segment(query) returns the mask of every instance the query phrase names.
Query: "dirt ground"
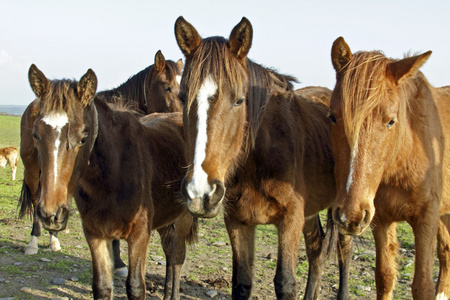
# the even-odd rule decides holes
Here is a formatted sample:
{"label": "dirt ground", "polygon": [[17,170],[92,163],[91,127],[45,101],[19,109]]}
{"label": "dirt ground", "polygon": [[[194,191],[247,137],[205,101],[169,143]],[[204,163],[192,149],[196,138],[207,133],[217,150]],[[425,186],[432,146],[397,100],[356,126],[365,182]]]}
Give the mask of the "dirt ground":
{"label": "dirt ground", "polygon": [[[50,252],[47,247],[49,236],[47,232],[41,237],[39,253],[32,256],[24,256],[23,249],[29,239],[31,222],[27,220],[18,220],[16,210],[0,211],[0,298],[23,299],[92,299],[91,286],[92,276],[90,254],[82,232],[79,219],[76,212],[71,217],[68,231],[59,234],[62,250],[58,252]],[[231,299],[231,250],[222,219],[219,217],[214,219],[201,220],[199,242],[188,249],[187,258],[182,271],[181,288],[182,299],[212,299],[207,293],[213,293],[215,299]],[[273,280],[276,264],[276,232],[273,226],[261,226],[257,234],[253,295],[253,299],[275,299]],[[351,299],[376,299],[374,278],[375,253],[371,233],[367,234],[355,242],[351,271]],[[146,273],[147,299],[162,299],[165,269],[165,259],[160,247],[158,235],[153,233],[149,250]],[[412,277],[414,251],[402,248],[400,252],[400,271],[394,299],[411,299],[410,288]],[[338,271],[335,259],[331,258],[326,264],[322,280],[321,299],[335,299],[338,286]],[[303,241],[299,251],[299,264],[297,270],[298,292],[301,299],[306,284],[307,264]],[[114,280],[115,292],[115,299],[126,299],[125,278],[116,276]],[[121,257],[127,259],[126,243],[121,241]]]}

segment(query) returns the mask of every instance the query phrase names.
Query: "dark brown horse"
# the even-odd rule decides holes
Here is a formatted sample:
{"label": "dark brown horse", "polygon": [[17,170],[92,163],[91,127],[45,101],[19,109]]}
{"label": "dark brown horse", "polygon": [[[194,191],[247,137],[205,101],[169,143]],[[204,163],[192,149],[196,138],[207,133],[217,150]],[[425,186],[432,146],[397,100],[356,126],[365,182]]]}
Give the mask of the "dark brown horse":
{"label": "dark brown horse", "polygon": [[[151,230],[163,228],[175,222],[173,239],[167,242],[169,253],[176,249],[177,256],[167,256],[168,264],[172,266],[181,265],[184,260],[185,242],[196,237],[196,226],[178,190],[185,172],[183,132],[181,113],[168,114],[146,117],[144,126],[133,112],[122,109],[118,110],[100,98],[94,98],[98,79],[91,69],[78,82],[69,80],[48,80],[42,72],[32,65],[29,72],[29,82],[39,102],[39,110],[33,128],[40,168],[40,197],[36,210],[44,228],[50,231],[59,231],[66,228],[71,200],[73,196],[79,211],[85,236],[91,251],[93,266],[93,294],[96,299],[111,299],[113,294],[111,275],[111,243],[113,239],[124,239],[128,242],[129,271],[126,283],[129,299],[145,299],[145,266],[147,250]],[[174,285],[172,299],[179,299],[178,286]]]}
{"label": "dark brown horse", "polygon": [[[432,51],[398,60],[390,59],[378,51],[352,53],[345,40],[341,37],[333,43],[331,56],[337,79],[330,106],[330,118],[333,124],[331,133],[333,153],[336,161],[335,168],[337,196],[333,209],[333,217],[342,233],[359,235],[371,224],[376,246],[376,267],[375,274],[378,299],[392,299],[397,272],[396,261],[398,246],[396,229],[398,221],[407,221],[412,227],[415,238],[415,272],[412,288],[413,299],[438,299],[448,299],[450,295],[449,265],[450,261],[449,213],[450,209],[450,107],[450,87],[433,88],[419,70],[429,57]],[[434,243],[438,232],[438,255],[440,262],[440,271],[436,292],[433,282]]]}
{"label": "dark brown horse", "polygon": [[139,72],[130,78],[124,83],[115,89],[99,92],[97,96],[105,97],[106,101],[113,102],[118,99],[128,104],[133,109],[141,113],[146,114],[157,112],[182,112],[182,106],[178,98],[179,88],[179,81],[181,77],[181,72],[184,64],[180,58],[176,63],[170,60],[166,60],[160,50],[155,55],[154,64]]}
{"label": "dark brown horse", "polygon": [[[192,213],[204,217],[215,217],[224,202],[226,225],[232,246],[233,256],[232,299],[248,299],[251,293],[255,230],[258,224],[274,224],[278,231],[278,256],[276,274],[274,280],[278,299],[297,299],[295,274],[300,238],[303,230],[310,265],[306,295],[308,299],[318,297],[322,264],[320,254],[322,249],[323,233],[318,216],[319,211],[330,207],[335,197],[334,165],[329,138],[331,126],[326,118],[328,107],[322,103],[309,100],[294,93],[292,85],[294,78],[276,73],[253,62],[247,58],[252,42],[252,26],[245,17],[232,31],[229,40],[219,37],[202,38],[191,24],[179,17],[175,24],[175,34],[179,47],[186,57],[185,66],[180,86],[180,98],[184,105],[184,121],[188,172],[182,184],[182,192]],[[343,282],[348,282],[348,269],[345,270]],[[341,292],[339,297],[348,297],[348,291]],[[351,255],[347,247],[343,256]],[[349,286],[341,285],[344,290]]]}
{"label": "dark brown horse", "polygon": [[[131,77],[124,83],[118,87],[111,90],[99,92],[98,96],[104,98],[107,102],[123,104],[139,113],[166,112],[171,112],[182,111],[182,106],[178,98],[179,86],[179,82],[183,65],[180,58],[176,63],[170,60],[166,60],[160,50],[155,55],[155,63]],[[35,207],[39,198],[39,183],[40,169],[37,158],[38,154],[32,136],[32,131],[34,122],[39,111],[39,105],[37,100],[29,105],[22,116],[21,123],[21,138],[20,153],[24,166],[24,180],[21,194],[19,201],[21,204],[20,217],[30,214],[33,220],[33,223],[30,242],[25,248],[25,254],[30,255],[38,253],[38,239],[41,235],[41,231],[39,219],[35,215]],[[54,251],[59,251],[61,248],[56,232],[50,232],[50,248]],[[116,261],[115,265],[119,273],[124,266],[118,255],[115,255]],[[118,243],[113,242],[115,254],[119,254]]]}

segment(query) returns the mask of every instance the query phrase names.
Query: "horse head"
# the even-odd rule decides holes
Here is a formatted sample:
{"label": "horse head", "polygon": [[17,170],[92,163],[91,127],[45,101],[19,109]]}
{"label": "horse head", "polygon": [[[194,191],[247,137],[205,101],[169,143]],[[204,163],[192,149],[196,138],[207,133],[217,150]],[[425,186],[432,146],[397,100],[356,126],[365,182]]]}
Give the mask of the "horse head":
{"label": "horse head", "polygon": [[93,100],[97,87],[97,79],[95,73],[90,69],[81,78],[79,82],[65,79],[61,80],[49,80],[34,64],[30,67],[28,76],[31,87],[39,102],[39,112],[34,123],[32,133],[38,153],[38,157],[40,168],[40,182],[41,192],[39,202],[36,208],[38,216],[41,220],[45,229],[53,231],[60,231],[66,227],[70,209],[72,197],[77,185],[80,175],[88,164],[89,156],[96,139],[98,127],[97,112]]}
{"label": "horse head", "polygon": [[336,72],[336,85],[331,98],[329,117],[333,125],[331,131],[332,149],[335,160],[335,175],[337,187],[337,195],[333,210],[333,219],[338,225],[341,232],[345,234],[360,235],[370,224],[375,213],[374,199],[380,184],[389,178],[403,181],[396,173],[402,156],[400,148],[405,138],[409,138],[405,131],[411,121],[406,115],[409,105],[400,96],[408,78],[413,78],[418,73],[418,69],[424,64],[430,55],[430,51],[420,55],[399,60],[391,60],[378,51],[352,53],[345,40],[341,37],[334,42],[332,49],[332,62]]}
{"label": "horse head", "polygon": [[186,157],[188,165],[188,172],[182,183],[182,193],[187,200],[190,211],[195,215],[206,217],[213,217],[217,215],[225,194],[225,182],[243,151],[245,140],[247,123],[246,118],[247,106],[246,101],[249,83],[247,65],[247,55],[250,49],[252,40],[252,27],[249,21],[244,17],[233,29],[228,40],[220,37],[213,37],[202,40],[196,29],[181,16],[175,22],[175,34],[177,42],[186,59],[180,86],[180,99],[183,104],[183,110],[186,146]]}

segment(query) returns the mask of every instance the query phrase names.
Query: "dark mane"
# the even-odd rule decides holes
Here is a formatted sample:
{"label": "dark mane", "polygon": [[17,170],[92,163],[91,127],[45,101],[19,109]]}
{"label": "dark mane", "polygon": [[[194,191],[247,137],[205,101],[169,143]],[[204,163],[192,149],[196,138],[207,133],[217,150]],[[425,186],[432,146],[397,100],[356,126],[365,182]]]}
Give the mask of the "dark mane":
{"label": "dark mane", "polygon": [[45,115],[51,111],[58,112],[70,112],[70,106],[74,104],[68,103],[67,99],[71,99],[76,97],[75,92],[77,90],[77,86],[78,82],[76,80],[64,79],[59,80],[54,80],[50,81],[48,88],[45,94],[40,100],[40,112]]}
{"label": "dark mane", "polygon": [[[258,128],[267,103],[272,96],[287,93],[292,95],[288,99],[294,98],[293,82],[298,82],[294,77],[280,74],[272,69],[264,67],[247,59],[241,62],[230,52],[228,41],[222,37],[215,36],[204,39],[200,44],[190,60],[190,68],[185,68],[182,85],[189,83],[189,88],[183,90],[188,90],[187,101],[187,109],[189,110],[203,81],[210,75],[218,82],[225,82],[233,91],[236,94],[243,90],[246,80],[248,80],[247,97],[248,117],[247,119],[248,123],[247,147],[253,148]],[[222,93],[221,87],[219,86],[218,94]]]}
{"label": "dark mane", "polygon": [[[128,103],[132,103],[139,99],[146,99],[145,94],[145,82],[150,73],[153,68],[153,65],[147,67],[128,79],[128,80],[119,86],[113,89],[99,92],[97,95],[105,98],[106,101],[111,102],[117,101],[115,98],[121,98],[121,101]],[[140,109],[141,101],[139,103],[135,103],[136,107],[133,109]]]}

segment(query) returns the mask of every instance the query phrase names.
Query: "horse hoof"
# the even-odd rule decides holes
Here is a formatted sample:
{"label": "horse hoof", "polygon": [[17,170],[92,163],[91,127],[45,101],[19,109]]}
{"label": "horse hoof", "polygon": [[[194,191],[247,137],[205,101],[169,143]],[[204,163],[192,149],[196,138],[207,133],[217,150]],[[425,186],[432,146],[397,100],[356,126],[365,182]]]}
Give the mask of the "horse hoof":
{"label": "horse hoof", "polygon": [[128,268],[126,267],[121,267],[123,268],[118,268],[114,270],[114,274],[117,276],[123,277],[127,277],[128,275]]}
{"label": "horse hoof", "polygon": [[38,253],[38,248],[36,247],[25,247],[24,249],[25,255],[34,255]]}
{"label": "horse hoof", "polygon": [[57,252],[55,251],[60,251],[61,249],[61,247],[59,243],[58,244],[54,244],[52,243],[50,247],[52,251]]}

